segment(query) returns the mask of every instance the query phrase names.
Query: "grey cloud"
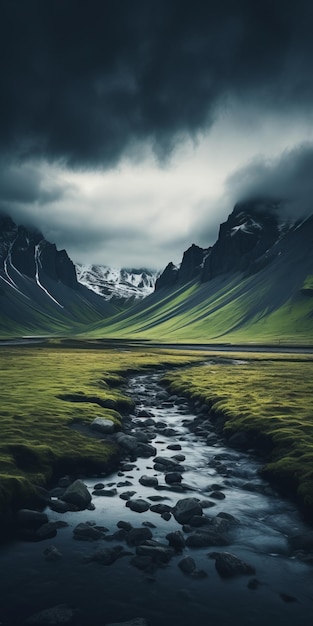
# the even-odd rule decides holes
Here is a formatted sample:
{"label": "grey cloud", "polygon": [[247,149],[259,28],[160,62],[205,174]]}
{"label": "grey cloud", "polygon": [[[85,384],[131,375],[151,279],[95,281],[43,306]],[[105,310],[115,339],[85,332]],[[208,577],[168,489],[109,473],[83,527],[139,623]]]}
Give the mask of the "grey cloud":
{"label": "grey cloud", "polygon": [[76,166],[112,166],[127,152],[133,155],[141,142],[149,141],[161,159],[170,152],[176,141],[186,135],[194,135],[213,122],[218,105],[232,97],[255,102],[257,107],[311,109],[313,97],[313,84],[311,78],[313,43],[311,32],[313,5],[305,0],[298,0],[296,7],[291,0],[264,0],[260,3],[226,0],[212,3],[201,0],[117,0],[113,2],[74,0],[5,0],[1,5],[0,26],[1,94],[0,117],[0,149],[3,154],[24,158],[40,156],[52,160],[63,158],[65,163]]}
{"label": "grey cloud", "polygon": [[245,167],[237,171],[228,178],[227,185],[229,197],[234,201],[242,201],[267,198],[276,202],[276,210],[286,218],[295,219],[309,215],[313,213],[313,144],[304,144],[283,154],[275,160],[256,159]]}
{"label": "grey cloud", "polygon": [[63,181],[59,181],[52,177],[46,172],[42,168],[39,164],[22,163],[6,164],[2,162],[0,165],[0,208],[3,212],[7,212],[19,220],[27,218],[28,213],[25,207],[37,204],[43,207],[47,204],[60,201],[71,188],[71,186]]}

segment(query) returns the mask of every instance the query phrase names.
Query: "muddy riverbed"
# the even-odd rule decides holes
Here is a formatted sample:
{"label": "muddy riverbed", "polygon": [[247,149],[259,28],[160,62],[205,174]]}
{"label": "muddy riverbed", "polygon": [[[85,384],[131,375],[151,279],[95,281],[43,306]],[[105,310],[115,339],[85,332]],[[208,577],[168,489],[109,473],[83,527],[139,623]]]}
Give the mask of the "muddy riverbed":
{"label": "muddy riverbed", "polygon": [[[136,401],[136,412],[125,422],[127,433],[156,448],[156,456],[142,457],[125,449],[125,458],[118,472],[105,477],[97,476],[83,480],[92,494],[94,510],[60,513],[47,509],[49,520],[67,522],[54,538],[39,542],[15,541],[0,548],[0,621],[3,626],[21,626],[30,617],[40,611],[64,603],[74,611],[73,623],[79,626],[102,626],[139,617],[145,618],[150,626],[190,626],[194,624],[274,626],[279,622],[287,626],[309,626],[313,618],[313,565],[296,556],[290,547],[290,537],[312,530],[301,519],[294,504],[279,497],[259,475],[260,463],[251,455],[227,448],[208,425],[194,429],[195,416],[182,398],[171,399],[158,383],[159,374],[139,374],[130,379],[128,392]],[[227,578],[217,570],[216,553],[229,552],[252,569]],[[161,557],[153,558],[147,549],[132,544],[127,538],[127,524],[150,531],[152,539],[162,545],[148,543],[148,548],[159,548]],[[177,501],[189,498],[200,502],[201,513],[184,524],[172,514]],[[77,524],[86,523],[101,529],[99,539],[91,540],[73,539],[73,532]],[[169,545],[168,534],[180,531],[184,545],[163,557]],[[104,550],[115,550],[119,556],[109,564],[94,555]],[[189,539],[207,532],[212,538],[213,545],[194,546],[202,541]],[[183,572],[181,563],[187,556],[193,559],[193,571]],[[142,504],[143,512],[133,511],[131,503],[139,500],[148,504]],[[55,558],[48,557],[55,549]]]}

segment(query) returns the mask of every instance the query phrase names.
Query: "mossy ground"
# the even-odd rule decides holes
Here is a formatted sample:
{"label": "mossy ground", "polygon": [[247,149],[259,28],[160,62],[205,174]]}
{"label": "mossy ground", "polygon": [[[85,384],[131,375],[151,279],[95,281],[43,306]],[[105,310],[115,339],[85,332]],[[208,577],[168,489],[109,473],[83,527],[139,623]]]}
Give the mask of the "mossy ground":
{"label": "mossy ground", "polygon": [[[74,341],[27,346],[2,346],[0,354],[1,388],[0,421],[0,510],[11,504],[19,503],[33,494],[33,484],[43,485],[58,471],[78,471],[82,473],[106,467],[118,453],[114,444],[103,444],[96,438],[85,435],[80,426],[89,424],[96,416],[111,418],[120,427],[122,413],[131,409],[132,401],[125,394],[122,388],[126,373],[146,367],[187,363],[200,358],[199,354],[186,356],[180,352],[173,352],[141,349],[105,348],[102,343]],[[104,406],[109,403],[110,409]]]}
{"label": "mossy ground", "polygon": [[249,355],[245,353],[238,356],[243,360],[235,365],[223,360],[195,368],[189,368],[176,372],[171,372],[164,377],[164,382],[173,392],[189,396],[192,400],[199,399],[211,407],[212,415],[220,415],[225,418],[224,432],[227,437],[238,431],[244,431],[256,440],[270,442],[270,457],[263,471],[269,478],[274,479],[282,486],[287,487],[290,493],[295,490],[301,504],[313,515],[313,360],[313,356],[279,355]]}

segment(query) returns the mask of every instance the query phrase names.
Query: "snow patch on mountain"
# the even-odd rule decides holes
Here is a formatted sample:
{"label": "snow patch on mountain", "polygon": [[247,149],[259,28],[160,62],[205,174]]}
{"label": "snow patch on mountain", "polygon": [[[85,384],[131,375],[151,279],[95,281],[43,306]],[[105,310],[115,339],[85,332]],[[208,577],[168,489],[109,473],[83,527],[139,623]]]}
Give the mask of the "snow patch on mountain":
{"label": "snow patch on mountain", "polygon": [[141,269],[115,268],[99,265],[92,265],[76,264],[76,268],[77,278],[79,282],[107,300],[109,300],[114,297],[118,298],[127,299],[131,298],[140,299],[144,298],[154,291],[156,280],[159,272],[151,270],[140,268]]}

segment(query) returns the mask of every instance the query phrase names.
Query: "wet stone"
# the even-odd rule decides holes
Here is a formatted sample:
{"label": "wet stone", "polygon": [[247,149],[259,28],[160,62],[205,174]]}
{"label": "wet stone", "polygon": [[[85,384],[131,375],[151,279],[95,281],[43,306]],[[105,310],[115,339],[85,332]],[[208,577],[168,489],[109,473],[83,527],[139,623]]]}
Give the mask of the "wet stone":
{"label": "wet stone", "polygon": [[103,537],[103,533],[101,531],[87,523],[79,523],[73,530],[73,538],[78,540],[89,541],[98,540]]}
{"label": "wet stone", "polygon": [[179,531],[175,531],[171,532],[166,535],[166,539],[168,540],[170,546],[174,548],[175,550],[180,551],[184,549],[185,545],[185,540],[183,534]]}
{"label": "wet stone", "polygon": [[216,504],[216,503],[209,500],[202,500],[201,499],[200,504],[202,508],[202,509],[211,508],[217,505]]}
{"label": "wet stone", "polygon": [[116,495],[117,495],[117,489],[115,488],[111,489],[98,489],[93,491],[92,494],[93,495],[104,497],[112,497]]}
{"label": "wet stone", "polygon": [[176,504],[172,510],[172,512],[177,522],[182,524],[189,523],[190,519],[195,515],[202,515],[202,509],[199,502],[196,498],[184,498],[186,499],[179,500]]}
{"label": "wet stone", "polygon": [[48,522],[48,518],[46,514],[41,512],[29,509],[20,509],[17,514],[17,519],[18,525],[22,527],[35,529],[39,527]]}
{"label": "wet stone", "polygon": [[70,510],[70,505],[65,502],[64,502],[61,500],[51,500],[49,503],[49,508],[54,511],[60,513],[65,513]]}
{"label": "wet stone", "polygon": [[161,514],[162,519],[166,520],[164,521],[169,521],[171,518],[171,513],[169,512],[165,512]]}
{"label": "wet stone", "polygon": [[186,457],[184,454],[176,454],[171,457],[172,459],[178,462],[182,462],[185,461]]}
{"label": "wet stone", "polygon": [[212,491],[209,495],[210,497],[217,500],[221,500],[225,499],[226,496],[225,495],[222,491]]}
{"label": "wet stone", "polygon": [[192,557],[188,556],[189,557],[184,557],[180,562],[179,560],[178,566],[181,570],[182,572],[186,574],[190,574],[196,569],[196,565],[194,560]]}
{"label": "wet stone", "polygon": [[158,504],[150,506],[150,510],[161,515],[165,513],[169,513],[172,511],[172,507],[168,505],[160,503],[161,504]]}
{"label": "wet stone", "polygon": [[133,483],[131,481],[127,480],[119,482],[118,482],[116,486],[119,488],[121,487],[132,486]]}
{"label": "wet stone", "polygon": [[255,574],[255,568],[242,560],[235,555],[231,553],[226,552],[222,552],[217,554],[215,561],[215,566],[217,570],[221,577],[227,578],[236,576],[241,575],[250,575]]}
{"label": "wet stone", "polygon": [[182,475],[178,472],[170,472],[166,474],[165,475],[165,481],[167,484],[180,483],[182,480]]}
{"label": "wet stone", "polygon": [[130,500],[130,499],[134,494],[135,496],[136,491],[127,491],[120,494],[119,497],[124,500]]}
{"label": "wet stone", "polygon": [[126,502],[126,506],[135,512],[142,513],[146,511],[150,508],[150,503],[149,503],[144,500],[136,499],[138,500],[129,500]]}
{"label": "wet stone", "polygon": [[36,536],[37,536],[39,541],[40,541],[55,537],[57,534],[57,530],[55,522],[46,522],[48,523],[42,525],[36,532]]}
{"label": "wet stone", "polygon": [[116,524],[118,528],[123,529],[127,531],[133,530],[132,529],[133,527],[131,523],[122,520],[118,522]]}
{"label": "wet stone", "polygon": [[126,540],[128,545],[131,546],[138,546],[142,543],[147,540],[152,539],[153,535],[150,529],[146,527],[140,527],[138,528],[133,528],[128,532]]}
{"label": "wet stone", "polygon": [[84,509],[88,507],[88,506],[91,501],[91,495],[88,490],[85,484],[79,479],[75,480],[66,490],[62,497],[63,500],[68,503],[76,506],[80,509]]}

